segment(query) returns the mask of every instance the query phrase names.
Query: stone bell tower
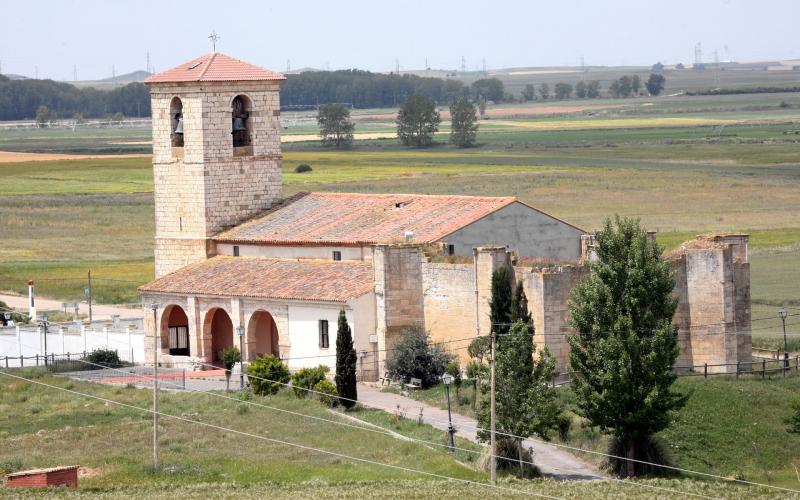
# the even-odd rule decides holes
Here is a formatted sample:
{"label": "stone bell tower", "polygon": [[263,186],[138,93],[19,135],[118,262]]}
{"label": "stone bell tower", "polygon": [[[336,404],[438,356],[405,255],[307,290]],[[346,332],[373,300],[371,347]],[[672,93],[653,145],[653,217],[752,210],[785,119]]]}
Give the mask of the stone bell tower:
{"label": "stone bell tower", "polygon": [[215,253],[212,236],[269,208],[280,199],[282,178],[279,118],[279,87],[285,77],[218,53],[211,53],[150,77],[144,82],[151,88],[156,228],[155,251],[155,272],[157,278],[189,264],[203,260]]}

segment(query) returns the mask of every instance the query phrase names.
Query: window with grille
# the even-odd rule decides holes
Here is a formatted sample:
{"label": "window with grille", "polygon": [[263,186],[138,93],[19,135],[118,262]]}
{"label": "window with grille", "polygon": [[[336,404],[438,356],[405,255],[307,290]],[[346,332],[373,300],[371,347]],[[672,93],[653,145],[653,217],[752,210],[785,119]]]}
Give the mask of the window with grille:
{"label": "window with grille", "polygon": [[169,328],[169,355],[182,355],[189,356],[189,335],[188,326],[174,326]]}
{"label": "window with grille", "polygon": [[239,246],[238,245],[234,245],[233,248],[233,255],[238,257],[240,254]]}
{"label": "window with grille", "polygon": [[328,320],[319,320],[319,348],[329,348],[329,325]]}
{"label": "window with grille", "polygon": [[334,261],[340,261],[342,260],[341,251],[333,251],[332,253],[332,257]]}

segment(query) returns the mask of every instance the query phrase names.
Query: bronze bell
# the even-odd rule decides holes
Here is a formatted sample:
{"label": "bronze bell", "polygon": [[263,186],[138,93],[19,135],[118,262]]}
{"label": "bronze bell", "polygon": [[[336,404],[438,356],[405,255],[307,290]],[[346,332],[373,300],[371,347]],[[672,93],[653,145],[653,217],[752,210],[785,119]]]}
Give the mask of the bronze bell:
{"label": "bronze bell", "polygon": [[234,117],[233,119],[233,123],[232,128],[233,132],[245,131],[247,130],[245,122],[245,119],[241,117]]}
{"label": "bronze bell", "polygon": [[181,114],[176,115],[177,122],[174,131],[174,133],[178,134],[182,134],[184,133],[183,128],[183,119]]}

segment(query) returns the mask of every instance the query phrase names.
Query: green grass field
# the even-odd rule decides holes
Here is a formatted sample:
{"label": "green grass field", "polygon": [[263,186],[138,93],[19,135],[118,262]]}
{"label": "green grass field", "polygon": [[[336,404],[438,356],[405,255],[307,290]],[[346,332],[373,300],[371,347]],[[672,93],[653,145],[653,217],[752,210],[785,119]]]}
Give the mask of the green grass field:
{"label": "green grass field", "polygon": [[[284,194],[308,190],[513,196],[586,229],[598,228],[605,217],[618,213],[639,218],[670,249],[702,232],[730,231],[751,233],[753,318],[772,316],[779,305],[800,306],[797,284],[800,262],[800,165],[797,154],[800,137],[800,96],[796,94],[554,101],[496,106],[509,118],[482,120],[478,148],[458,149],[445,144],[446,124],[437,146],[424,150],[406,150],[391,139],[358,141],[353,150],[339,152],[321,148],[316,141],[284,144]],[[26,279],[36,279],[40,295],[72,300],[82,298],[87,269],[93,270],[95,295],[102,302],[137,302],[135,287],[153,277],[152,250],[154,233],[151,166],[148,158],[102,159],[0,164],[0,225],[4,244],[0,246],[0,290],[24,292]],[[0,150],[67,152],[116,152],[122,146],[148,150],[148,129],[0,130]],[[597,111],[539,116],[515,116],[516,110],[578,105],[600,106]],[[782,341],[777,320],[758,322],[757,346],[772,347]],[[305,113],[305,122],[287,119],[286,134],[314,133]],[[392,123],[383,118],[357,125],[367,131],[391,131]],[[292,169],[303,162],[312,165],[314,171],[297,175]],[[357,114],[383,116],[393,110],[357,110]],[[796,329],[800,323],[789,317],[789,326]],[[800,348],[800,335],[792,341]]]}
{"label": "green grass field", "polygon": [[[544,479],[526,481],[500,477],[499,486],[525,493],[487,488],[486,473],[462,456],[452,456],[439,447],[404,441],[376,433],[305,418],[201,394],[162,393],[159,406],[162,412],[243,432],[384,463],[477,482],[465,484],[350,460],[164,417],[160,421],[160,472],[152,472],[152,416],[146,413],[0,375],[0,468],[4,472],[63,464],[79,464],[88,471],[77,490],[47,492],[58,497],[155,498],[245,497],[318,498],[390,497],[395,498],[506,498],[510,496],[550,495],[559,498],[685,498],[690,493],[729,498],[772,498],[778,491],[693,478],[643,479],[628,482],[560,482]],[[149,390],[100,385],[18,370],[13,372],[48,384],[144,408],[152,404]],[[444,442],[445,433],[407,421],[394,425],[384,413],[362,410],[352,415],[393,431],[423,439]],[[270,398],[254,397],[254,402],[325,419],[339,419],[316,401],[296,399],[288,390]],[[0,489],[0,498],[41,498],[42,491],[12,491]],[[672,492],[652,488],[670,488]]]}

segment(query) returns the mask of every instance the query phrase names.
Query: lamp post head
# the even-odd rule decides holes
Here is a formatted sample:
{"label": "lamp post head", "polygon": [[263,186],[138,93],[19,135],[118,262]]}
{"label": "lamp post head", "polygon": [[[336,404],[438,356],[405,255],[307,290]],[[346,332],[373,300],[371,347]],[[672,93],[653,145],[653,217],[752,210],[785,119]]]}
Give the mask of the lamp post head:
{"label": "lamp post head", "polygon": [[40,316],[41,318],[42,323],[47,323],[48,321],[48,315],[45,313],[44,313]]}
{"label": "lamp post head", "polygon": [[453,379],[453,376],[447,373],[442,376],[442,380],[445,385],[448,386],[452,383]]}
{"label": "lamp post head", "polygon": [[779,317],[783,320],[788,316],[788,311],[785,307],[781,307],[778,312]]}
{"label": "lamp post head", "polygon": [[245,328],[243,325],[239,325],[237,328],[237,332],[240,337],[244,336],[245,332]]}
{"label": "lamp post head", "polygon": [[151,302],[149,305],[149,306],[152,311],[156,311],[157,310],[159,305],[158,304],[157,302]]}

